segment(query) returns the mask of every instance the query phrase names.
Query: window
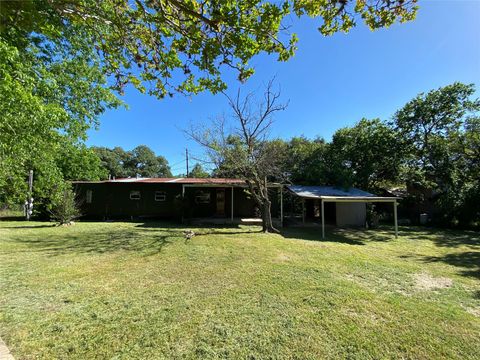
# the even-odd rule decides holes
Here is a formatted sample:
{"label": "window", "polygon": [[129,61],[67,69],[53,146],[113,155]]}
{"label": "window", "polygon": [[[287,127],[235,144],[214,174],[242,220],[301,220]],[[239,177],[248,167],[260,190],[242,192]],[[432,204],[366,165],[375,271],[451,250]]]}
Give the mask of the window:
{"label": "window", "polygon": [[133,200],[140,200],[141,196],[140,191],[130,191],[130,199]]}
{"label": "window", "polygon": [[155,191],[155,201],[161,202],[166,201],[166,192],[162,191]]}
{"label": "window", "polygon": [[206,204],[210,203],[210,192],[197,191],[195,198],[195,202],[198,204]]}
{"label": "window", "polygon": [[91,190],[87,190],[86,193],[86,203],[90,204],[92,203],[92,199],[93,191]]}

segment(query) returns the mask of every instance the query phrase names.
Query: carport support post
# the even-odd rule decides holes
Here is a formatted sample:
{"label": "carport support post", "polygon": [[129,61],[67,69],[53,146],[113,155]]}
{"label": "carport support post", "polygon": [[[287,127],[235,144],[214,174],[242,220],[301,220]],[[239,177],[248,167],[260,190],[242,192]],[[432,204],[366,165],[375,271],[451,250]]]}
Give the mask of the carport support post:
{"label": "carport support post", "polygon": [[322,198],[321,200],[321,210],[322,226],[322,239],[326,238],[325,237],[325,225],[324,208],[324,202]]}
{"label": "carport support post", "polygon": [[394,209],[394,219],[395,235],[396,239],[398,236],[398,227],[397,210],[397,203],[396,199],[393,203]]}

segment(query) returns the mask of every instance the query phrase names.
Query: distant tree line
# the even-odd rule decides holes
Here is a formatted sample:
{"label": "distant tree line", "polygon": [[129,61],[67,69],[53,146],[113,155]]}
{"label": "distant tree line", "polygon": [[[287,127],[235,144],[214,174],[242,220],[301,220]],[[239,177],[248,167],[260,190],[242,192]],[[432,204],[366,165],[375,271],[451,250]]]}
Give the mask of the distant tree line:
{"label": "distant tree line", "polygon": [[120,147],[115,147],[111,149],[104,147],[92,147],[93,150],[100,160],[100,165],[109,176],[118,178],[133,177],[139,176],[142,177],[173,177],[167,159],[162,156],[157,156],[147,145],[140,145],[130,151],[126,151]]}

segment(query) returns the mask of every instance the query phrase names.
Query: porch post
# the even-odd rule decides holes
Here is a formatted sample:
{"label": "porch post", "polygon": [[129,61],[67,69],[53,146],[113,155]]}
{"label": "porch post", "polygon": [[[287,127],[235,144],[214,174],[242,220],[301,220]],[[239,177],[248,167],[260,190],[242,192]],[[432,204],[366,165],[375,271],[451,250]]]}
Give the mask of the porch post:
{"label": "porch post", "polygon": [[234,216],[234,188],[232,185],[231,190],[231,221],[233,224]]}
{"label": "porch post", "polygon": [[283,186],[281,185],[279,189],[280,189],[280,219],[281,227],[283,227]]}
{"label": "porch post", "polygon": [[395,235],[396,239],[398,236],[398,227],[397,210],[397,200],[394,200],[393,204],[394,208],[394,219]]}
{"label": "porch post", "polygon": [[306,199],[302,198],[302,222],[304,225],[305,221],[305,200]]}
{"label": "porch post", "polygon": [[324,209],[324,202],[322,198],[321,200],[321,210],[322,226],[322,239],[326,238],[325,237],[325,226]]}

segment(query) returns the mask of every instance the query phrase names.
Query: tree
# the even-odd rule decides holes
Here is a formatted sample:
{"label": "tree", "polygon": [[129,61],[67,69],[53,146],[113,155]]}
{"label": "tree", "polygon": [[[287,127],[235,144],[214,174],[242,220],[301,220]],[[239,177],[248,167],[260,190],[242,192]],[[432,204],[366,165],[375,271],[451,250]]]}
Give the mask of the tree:
{"label": "tree", "polygon": [[127,158],[124,163],[124,168],[127,175],[133,177],[137,175],[144,177],[171,177],[172,175],[166,159],[162,156],[156,156],[154,152],[150,148],[145,145],[138,146],[128,153]]}
{"label": "tree", "polygon": [[345,174],[351,181],[353,186],[357,186],[363,189],[375,191],[383,185],[395,183],[398,179],[400,166],[403,155],[403,151],[398,136],[394,130],[379,119],[367,120],[369,119],[362,119],[352,127],[344,128],[336,131],[332,139],[329,153],[333,155],[336,161],[336,168],[342,167]]}
{"label": "tree", "polygon": [[471,191],[476,192],[475,177],[478,173],[478,161],[472,159],[479,153],[475,149],[477,139],[476,134],[480,109],[480,100],[472,98],[475,92],[473,84],[467,85],[458,82],[417,96],[396,113],[393,119],[393,124],[403,140],[403,146],[409,151],[403,165],[403,176],[409,188],[416,191],[419,195],[416,200],[422,204],[432,203],[436,206],[435,210],[439,222],[446,223],[453,220],[458,219],[458,215],[465,206],[466,197],[475,198]]}
{"label": "tree", "polygon": [[263,99],[255,104],[254,97],[254,92],[242,97],[239,89],[235,98],[226,95],[229,106],[232,111],[233,127],[231,131],[227,130],[227,120],[222,116],[208,128],[192,128],[187,132],[190,137],[205,148],[214,165],[221,168],[224,175],[244,179],[248,187],[249,192],[259,208],[261,213],[264,232],[279,232],[273,225],[271,214],[271,203],[268,186],[271,179],[277,179],[282,176],[281,157],[277,150],[276,142],[267,141],[268,132],[273,122],[274,114],[285,109],[287,105],[279,103],[280,93],[273,90],[273,81],[270,81],[266,87]]}
{"label": "tree", "polygon": [[303,137],[295,137],[289,140],[291,141],[285,143],[285,148],[282,152],[285,154],[284,167],[284,172],[293,183],[304,184],[315,184],[318,180],[316,170],[312,165],[313,156],[325,145],[325,141],[319,138],[312,140],[310,140],[302,136]]}
{"label": "tree", "polygon": [[122,104],[116,97],[114,91],[122,93],[128,83],[159,98],[176,93],[197,93],[204,90],[218,92],[227,88],[221,77],[226,68],[237,72],[239,80],[244,81],[254,72],[248,61],[261,52],[278,55],[279,60],[288,60],[295,51],[296,35],[287,33],[284,19],[291,13],[319,17],[323,20],[321,31],[325,35],[340,31],[347,31],[355,25],[355,18],[360,17],[373,29],[390,25],[397,20],[406,21],[413,19],[416,13],[416,0],[373,0],[359,1],[353,6],[353,0],[331,1],[286,0],[282,4],[273,1],[253,0],[229,1],[127,0],[39,0],[15,1],[5,0],[1,2],[0,21],[0,201],[9,203],[23,201],[26,174],[31,169],[42,176],[35,183],[42,183],[42,196],[47,196],[50,188],[66,179],[56,162],[58,158],[55,153],[67,141],[74,147],[86,140],[87,129],[98,125],[98,117],[105,109],[118,107]]}
{"label": "tree", "polygon": [[120,147],[115,147],[111,149],[104,147],[92,147],[92,149],[100,159],[102,168],[104,168],[107,173],[107,177],[109,176],[119,178],[127,177],[124,167],[124,164],[128,156],[127,152]]}
{"label": "tree", "polygon": [[210,174],[204,170],[200,164],[198,163],[196,163],[190,172],[189,171],[188,177],[195,178],[206,178],[210,177]]}
{"label": "tree", "polygon": [[[121,91],[127,82],[160,98],[177,92],[194,93],[207,89],[216,92],[227,88],[220,74],[226,69],[232,69],[238,73],[239,80],[244,81],[254,72],[248,61],[261,52],[278,55],[280,61],[288,60],[295,52],[297,39],[296,35],[289,33],[286,22],[291,14],[321,19],[322,23],[319,29],[323,35],[330,35],[339,31],[347,32],[356,25],[357,18],[361,18],[372,29],[387,27],[397,21],[404,22],[414,19],[417,9],[416,0],[286,0],[281,2],[259,0],[219,1],[181,0],[75,0],[55,1],[51,0],[11,1],[3,1],[0,22],[2,36],[24,44],[43,38],[43,46],[46,50],[52,44],[63,44],[72,51],[66,54],[53,49],[52,54],[58,59],[69,59],[76,54],[85,55],[85,51],[92,61],[100,61],[104,72],[115,79],[115,88]],[[96,50],[95,56],[89,52],[91,48]]]}
{"label": "tree", "polygon": [[[106,80],[105,76],[88,55],[92,51],[78,43],[69,45],[59,43],[49,42],[32,33],[29,41],[25,40],[19,33],[16,25],[2,30],[0,34],[0,202],[10,204],[24,202],[26,194],[26,180],[29,170],[34,170],[34,196],[38,205],[39,200],[49,196],[55,186],[63,182],[66,177],[62,172],[62,151],[78,147],[77,155],[82,154],[81,143],[86,137],[87,128],[96,124],[97,116],[107,108],[113,108],[121,104],[105,86]],[[3,1],[1,15],[6,15]],[[71,167],[69,176],[76,177],[73,173]],[[79,49],[72,55],[73,48]],[[82,156],[74,156],[78,161]],[[23,2],[14,5],[24,6]],[[81,166],[75,168],[82,172]],[[96,180],[95,175],[89,180]]]}
{"label": "tree", "polygon": [[168,161],[162,156],[157,156],[147,145],[140,145],[130,151],[124,151],[121,147],[117,147],[110,149],[103,147],[98,147],[92,148],[99,157],[103,166],[108,174],[114,177],[134,177],[138,176],[147,177],[172,177]]}
{"label": "tree", "polygon": [[50,211],[52,219],[56,220],[60,225],[69,225],[73,223],[71,222],[81,216],[80,208],[80,204],[78,204],[75,193],[72,189],[70,184],[65,183],[57,191],[52,200],[51,207]]}

